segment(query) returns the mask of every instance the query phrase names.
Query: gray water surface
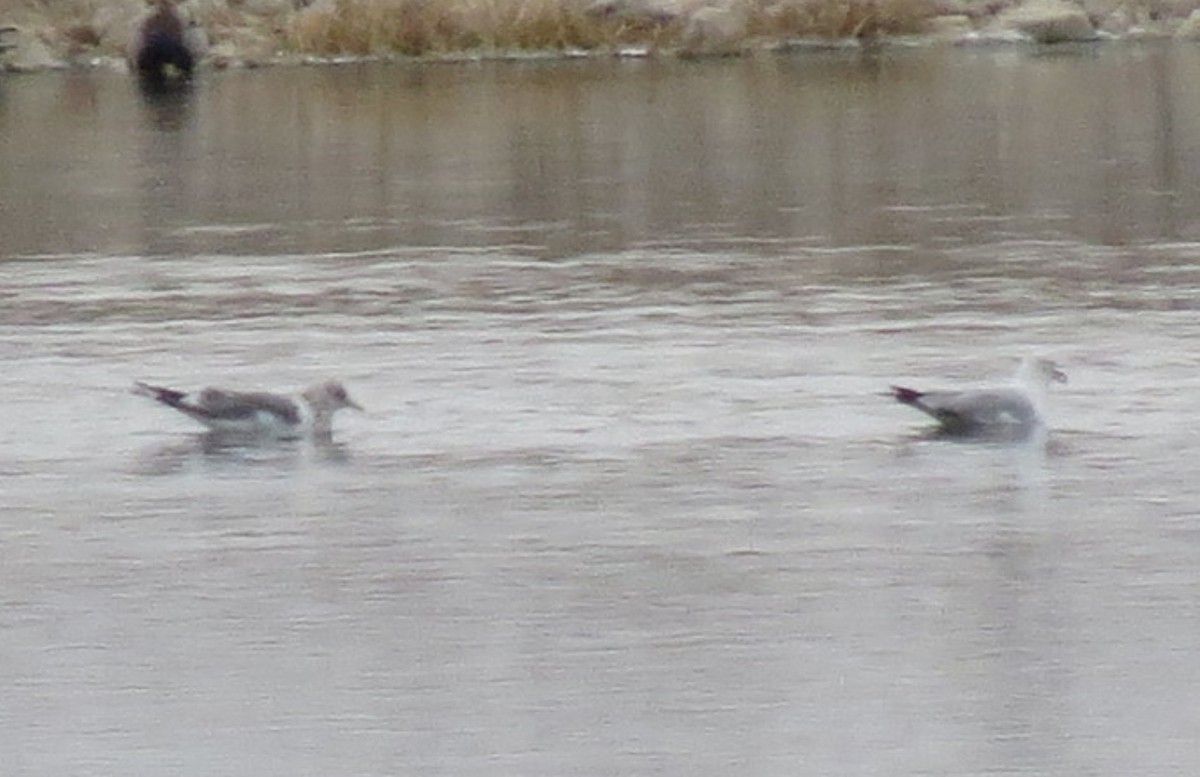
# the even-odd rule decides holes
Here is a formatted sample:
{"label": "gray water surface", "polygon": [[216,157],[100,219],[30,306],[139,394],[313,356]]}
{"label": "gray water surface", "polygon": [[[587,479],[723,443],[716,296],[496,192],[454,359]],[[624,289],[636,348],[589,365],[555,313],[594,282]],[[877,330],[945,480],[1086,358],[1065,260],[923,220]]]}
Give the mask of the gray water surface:
{"label": "gray water surface", "polygon": [[[49,73],[0,80],[0,402],[0,757],[5,775],[918,775],[1191,775],[1200,771],[1200,479],[1196,479],[1200,254],[1200,51],[1191,46],[837,52],[708,62],[596,61],[203,72],[190,93],[147,98],[119,74]],[[332,444],[227,445],[204,437],[189,421],[127,392],[132,380],[287,390],[338,375],[369,412],[340,415]],[[1053,355],[1072,376],[1057,392],[1045,445],[963,444],[927,438],[921,417],[884,396],[890,383],[948,387],[1004,378],[1025,353]]]}

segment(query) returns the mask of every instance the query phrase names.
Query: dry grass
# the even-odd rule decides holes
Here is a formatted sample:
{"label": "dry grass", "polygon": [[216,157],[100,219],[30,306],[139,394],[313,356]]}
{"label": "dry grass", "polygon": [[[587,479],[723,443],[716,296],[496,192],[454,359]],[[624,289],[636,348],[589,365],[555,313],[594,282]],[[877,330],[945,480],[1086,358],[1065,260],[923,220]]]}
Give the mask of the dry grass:
{"label": "dry grass", "polygon": [[911,34],[920,32],[926,20],[935,13],[933,0],[785,0],[765,7],[760,6],[754,16],[753,26],[760,36],[771,38],[817,37],[834,39],[847,38],[873,38],[878,36]]}
{"label": "dry grass", "polygon": [[9,0],[0,3],[0,24],[12,24],[26,29],[56,50],[67,56],[96,51],[118,52],[123,49],[124,41],[109,40],[109,26],[124,27],[125,15],[131,20],[139,6],[128,2],[128,7],[136,10],[126,13],[127,0],[108,4],[103,0]]}
{"label": "dry grass", "polygon": [[313,7],[297,15],[287,28],[288,44],[300,51],[324,55],[398,53],[413,55],[479,50],[490,51],[546,51],[576,49],[590,50],[629,42],[654,42],[652,31],[623,19],[613,19],[591,14],[570,0],[334,0],[330,4]]}
{"label": "dry grass", "polygon": [[462,4],[462,18],[478,39],[480,46],[487,49],[558,50],[573,48],[594,48],[606,42],[606,37],[598,25],[560,0],[526,0],[522,2],[505,2],[501,0],[476,0]]}
{"label": "dry grass", "polygon": [[[0,0],[0,23],[26,27],[60,53],[70,57],[79,54],[123,55],[137,23],[147,11],[148,3],[144,0]],[[273,23],[256,14],[249,14],[238,10],[236,2],[207,1],[203,3],[180,1],[185,17],[195,19],[215,42],[243,30],[262,28]]]}
{"label": "dry grass", "polygon": [[[573,0],[332,0],[297,14],[286,28],[287,44],[298,51],[323,55],[400,53],[410,55],[472,51],[539,51],[572,49],[595,50],[624,45],[669,48],[677,46],[686,20],[663,14],[629,12],[591,13],[584,4]],[[932,0],[745,0],[746,40],[780,41],[795,37],[860,38],[917,32],[932,12]]]}
{"label": "dry grass", "polygon": [[99,0],[10,0],[6,3],[0,3],[4,7],[0,11],[0,24],[34,25],[43,24],[48,27],[65,27],[79,24],[84,20],[90,19],[101,4]]}
{"label": "dry grass", "polygon": [[[239,41],[252,31],[268,50],[286,50],[323,56],[397,54],[413,56],[475,52],[606,50],[624,46],[677,51],[687,35],[689,14],[706,6],[733,7],[740,24],[746,44],[779,42],[798,37],[865,38],[917,32],[932,13],[933,0],[604,0],[315,0],[307,7],[292,13],[290,4],[281,4],[279,13],[265,16],[250,10],[241,0],[209,0],[199,3],[181,3],[193,13],[215,43],[224,40]],[[0,22],[32,25],[66,49],[122,50],[121,36],[144,5],[144,0],[0,0],[4,17]]]}
{"label": "dry grass", "polygon": [[454,47],[460,38],[457,27],[446,4],[427,0],[334,0],[333,4],[314,7],[296,16],[286,30],[289,45],[301,51],[326,55],[341,54],[365,55],[389,51],[418,55]]}

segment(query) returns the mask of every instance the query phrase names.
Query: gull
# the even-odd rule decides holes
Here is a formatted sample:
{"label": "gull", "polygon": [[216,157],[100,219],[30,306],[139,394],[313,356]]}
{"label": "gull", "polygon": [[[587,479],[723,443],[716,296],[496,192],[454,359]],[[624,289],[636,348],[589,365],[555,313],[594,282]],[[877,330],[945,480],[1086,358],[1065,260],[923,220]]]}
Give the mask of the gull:
{"label": "gull", "polygon": [[293,439],[308,436],[325,439],[330,436],[333,415],[342,408],[363,409],[350,398],[342,384],[334,379],[311,386],[296,396],[259,392],[232,391],[216,388],[205,388],[192,399],[189,393],[136,381],[132,393],[147,397],[183,413],[217,433],[284,439]]}
{"label": "gull", "polygon": [[947,390],[921,391],[899,386],[891,386],[892,396],[898,401],[922,411],[939,422],[938,431],[946,435],[969,437],[1022,438],[1044,425],[1043,412],[1046,391],[1052,382],[1066,383],[1068,376],[1050,359],[1026,357],[1022,361],[1011,386],[955,391]]}

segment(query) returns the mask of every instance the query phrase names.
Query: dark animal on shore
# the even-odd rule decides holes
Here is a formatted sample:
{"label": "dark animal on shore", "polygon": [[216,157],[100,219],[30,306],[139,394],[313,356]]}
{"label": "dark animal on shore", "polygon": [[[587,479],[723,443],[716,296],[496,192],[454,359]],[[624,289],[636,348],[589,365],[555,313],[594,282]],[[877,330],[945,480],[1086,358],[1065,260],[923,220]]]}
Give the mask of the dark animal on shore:
{"label": "dark animal on shore", "polygon": [[192,74],[198,54],[188,32],[188,24],[177,8],[174,0],[151,0],[152,11],[142,19],[134,34],[128,54],[131,66],[140,77],[147,79],[161,81],[171,78],[189,79]]}

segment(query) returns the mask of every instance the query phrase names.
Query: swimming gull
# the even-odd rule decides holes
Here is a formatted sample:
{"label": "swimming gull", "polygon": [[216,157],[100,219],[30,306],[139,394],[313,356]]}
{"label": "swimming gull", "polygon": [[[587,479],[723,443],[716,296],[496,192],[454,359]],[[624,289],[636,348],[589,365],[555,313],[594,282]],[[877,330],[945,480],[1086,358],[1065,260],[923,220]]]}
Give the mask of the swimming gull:
{"label": "swimming gull", "polygon": [[1051,382],[1067,382],[1067,376],[1052,360],[1041,358],[1024,358],[1011,385],[1001,387],[954,391],[947,390],[921,391],[899,386],[892,386],[892,396],[901,403],[909,405],[929,415],[939,422],[938,432],[952,436],[1021,437],[1044,425],[1043,412],[1046,391]]}
{"label": "swimming gull", "polygon": [[189,393],[135,381],[133,393],[147,397],[183,413],[218,433],[291,439],[305,436],[326,437],[330,435],[333,415],[342,408],[363,409],[349,397],[341,382],[331,380],[311,386],[296,396],[259,392],[233,391],[208,387],[191,399]]}

